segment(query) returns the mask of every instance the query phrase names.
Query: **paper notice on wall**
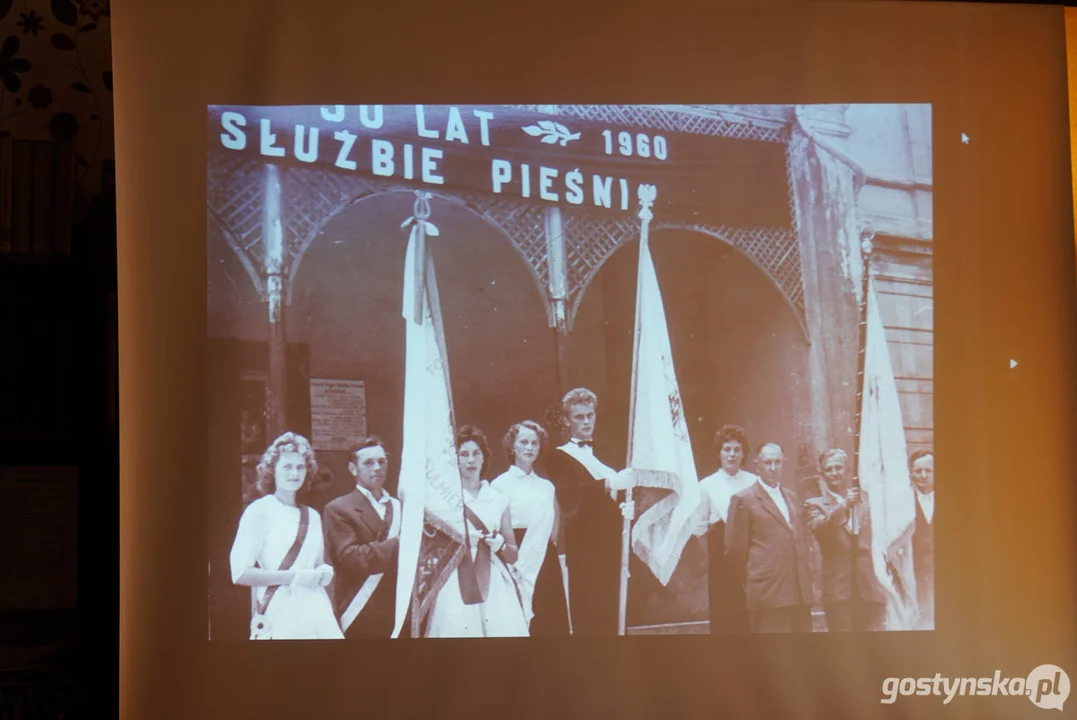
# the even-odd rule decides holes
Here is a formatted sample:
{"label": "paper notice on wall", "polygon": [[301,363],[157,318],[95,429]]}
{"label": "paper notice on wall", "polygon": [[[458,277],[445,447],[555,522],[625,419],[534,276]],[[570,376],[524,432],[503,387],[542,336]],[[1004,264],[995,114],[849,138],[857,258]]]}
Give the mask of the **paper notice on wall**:
{"label": "paper notice on wall", "polygon": [[348,451],[366,437],[365,387],[363,381],[311,378],[310,383],[312,435],[313,448],[318,451]]}

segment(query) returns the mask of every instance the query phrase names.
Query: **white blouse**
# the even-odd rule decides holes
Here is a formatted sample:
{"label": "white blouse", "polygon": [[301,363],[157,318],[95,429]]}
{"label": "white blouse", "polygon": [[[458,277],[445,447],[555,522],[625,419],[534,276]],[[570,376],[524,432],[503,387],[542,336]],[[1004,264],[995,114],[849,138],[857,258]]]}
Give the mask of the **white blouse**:
{"label": "white blouse", "polygon": [[531,602],[537,577],[542,566],[554,528],[556,519],[555,489],[552,483],[532,472],[526,473],[520,468],[514,465],[493,481],[490,486],[507,496],[513,528],[527,528],[527,532],[519,548],[519,556],[514,566],[524,591],[525,609],[528,618],[532,617]]}
{"label": "white blouse", "polygon": [[[296,539],[300,520],[299,507],[286,505],[271,494],[251,502],[243,512],[230,554],[231,575],[234,583],[248,569],[257,565],[265,570],[276,571]],[[314,569],[323,563],[323,533],[320,516],[315,510],[308,509],[309,524],[306,537],[292,568],[297,569]],[[259,596],[264,595],[266,587],[259,587]]]}
{"label": "white blouse", "polygon": [[[246,570],[256,565],[265,570],[276,571],[296,539],[300,520],[300,508],[284,504],[273,495],[267,495],[250,503],[243,512],[230,554],[231,577],[235,583]],[[325,587],[280,585],[266,612],[272,639],[344,639]],[[309,521],[307,533],[292,569],[314,569],[324,563],[323,531],[320,516],[314,509],[308,509]],[[254,588],[259,602],[263,600],[268,589],[265,585]]]}
{"label": "white blouse", "polygon": [[509,497],[509,508],[514,528],[530,528],[533,524],[545,521],[547,513],[553,510],[555,498],[555,490],[553,484],[548,480],[539,476],[532,471],[527,473],[517,466],[513,465],[492,482],[490,486]]}
{"label": "white blouse", "polygon": [[[482,480],[477,494],[473,495],[464,490],[463,497],[465,503],[486,527],[489,532],[496,533],[501,529],[502,516],[509,505],[509,500],[504,494],[496,491],[488,481]],[[473,539],[481,531],[469,519],[468,524]],[[478,546],[472,538],[472,556],[476,555]]]}
{"label": "white blouse", "polygon": [[724,469],[719,468],[716,472],[700,481],[700,487],[704,491],[696,526],[694,531],[696,535],[703,535],[715,522],[728,522],[728,511],[732,496],[759,480],[758,476],[743,469],[739,470],[734,476],[730,476]]}

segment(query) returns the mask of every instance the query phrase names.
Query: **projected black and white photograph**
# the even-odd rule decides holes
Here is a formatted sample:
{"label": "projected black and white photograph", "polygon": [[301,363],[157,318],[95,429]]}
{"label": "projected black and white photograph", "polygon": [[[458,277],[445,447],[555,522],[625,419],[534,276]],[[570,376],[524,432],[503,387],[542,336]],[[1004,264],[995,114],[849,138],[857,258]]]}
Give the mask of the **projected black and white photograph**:
{"label": "projected black and white photograph", "polygon": [[210,106],[207,119],[207,364],[209,637],[213,640],[600,636],[934,630],[933,265],[931,105],[918,104],[823,105],[462,105]]}

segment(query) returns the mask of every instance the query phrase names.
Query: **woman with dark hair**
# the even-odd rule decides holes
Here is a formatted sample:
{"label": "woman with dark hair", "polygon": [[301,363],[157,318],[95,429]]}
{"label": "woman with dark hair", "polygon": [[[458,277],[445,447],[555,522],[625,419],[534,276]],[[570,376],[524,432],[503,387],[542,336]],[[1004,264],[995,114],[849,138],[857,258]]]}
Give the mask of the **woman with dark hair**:
{"label": "woman with dark hair", "polygon": [[483,477],[490,450],[485,434],[473,426],[462,426],[456,434],[456,444],[462,489],[460,519],[450,527],[440,528],[455,541],[456,548],[450,561],[452,572],[443,581],[434,599],[425,633],[425,637],[479,637],[528,636],[528,628],[519,588],[508,566],[517,561],[518,554],[509,507],[509,498],[491,487]]}
{"label": "woman with dark hair", "polygon": [[715,442],[719,449],[721,465],[716,472],[700,481],[702,499],[696,532],[697,536],[706,533],[709,559],[708,590],[711,634],[748,633],[750,626],[744,592],[739,578],[742,573],[731,567],[726,556],[724,539],[729,507],[733,495],[759,480],[757,476],[743,469],[741,464],[751,451],[743,428],[735,425],[725,425],[716,433]]}
{"label": "woman with dark hair", "polygon": [[318,470],[313,449],[307,439],[294,433],[285,433],[276,439],[265,452],[257,468],[259,489],[263,496],[249,504],[242,514],[230,556],[233,583],[252,587],[251,639],[343,639],[325,588],[333,578],[333,568],[323,562],[324,552],[321,518],[317,512],[300,502],[303,491]]}
{"label": "woman with dark hair", "polygon": [[525,614],[529,619],[530,636],[568,636],[568,620],[566,598],[555,540],[556,534],[557,514],[554,485],[534,472],[535,463],[548,441],[548,433],[538,424],[530,419],[511,425],[502,442],[512,466],[491,483],[491,487],[509,497],[509,508],[516,539],[519,545],[519,556],[514,565],[522,596]]}

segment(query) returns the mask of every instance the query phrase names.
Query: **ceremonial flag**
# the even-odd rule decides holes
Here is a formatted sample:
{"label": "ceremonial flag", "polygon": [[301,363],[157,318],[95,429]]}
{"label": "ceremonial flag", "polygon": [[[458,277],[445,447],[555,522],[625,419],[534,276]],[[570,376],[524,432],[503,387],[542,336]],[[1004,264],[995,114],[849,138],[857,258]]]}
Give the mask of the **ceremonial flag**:
{"label": "ceremonial flag", "polygon": [[404,225],[411,228],[404,271],[403,316],[406,326],[406,355],[403,434],[399,488],[402,512],[398,565],[395,624],[392,637],[399,637],[414,595],[415,606],[412,610],[413,630],[417,625],[423,608],[436,584],[423,582],[435,570],[446,570],[450,558],[438,558],[425,540],[424,523],[446,528],[462,526],[462,492],[456,450],[450,383],[433,261],[426,249],[425,235],[438,235],[437,228],[421,217],[411,217]]}
{"label": "ceremonial flag", "polygon": [[887,624],[889,630],[912,629],[917,619],[916,588],[913,567],[912,535],[915,525],[915,499],[907,464],[905,433],[889,348],[878,307],[874,278],[868,278],[866,304],[866,336],[858,465],[860,485],[868,493],[872,527],[872,554],[876,575],[889,596]]}
{"label": "ceremonial flag", "polygon": [[692,520],[700,501],[699,483],[687,425],[675,373],[665,313],[656,273],[649,249],[648,227],[655,190],[644,186],[640,191],[642,225],[637,288],[635,333],[628,446],[628,464],[635,485],[667,489],[671,491],[639,516],[632,533],[632,548],[664,586],[668,583],[692,530]]}

